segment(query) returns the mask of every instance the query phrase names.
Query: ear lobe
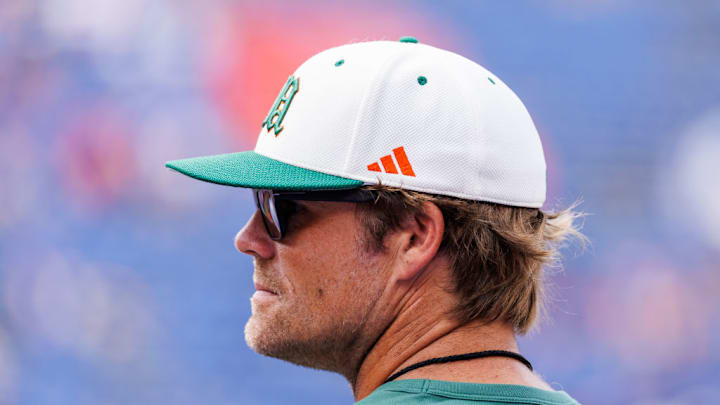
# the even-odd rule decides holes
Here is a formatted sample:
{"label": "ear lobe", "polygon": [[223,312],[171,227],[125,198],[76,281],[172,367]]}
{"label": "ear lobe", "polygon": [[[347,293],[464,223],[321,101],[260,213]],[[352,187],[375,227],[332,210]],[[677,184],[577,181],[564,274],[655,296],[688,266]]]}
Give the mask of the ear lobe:
{"label": "ear lobe", "polygon": [[398,265],[396,269],[396,280],[409,280],[419,276],[437,254],[444,234],[444,219],[441,210],[434,204],[426,201],[421,212],[408,219],[398,234],[401,239],[401,245],[398,254]]}

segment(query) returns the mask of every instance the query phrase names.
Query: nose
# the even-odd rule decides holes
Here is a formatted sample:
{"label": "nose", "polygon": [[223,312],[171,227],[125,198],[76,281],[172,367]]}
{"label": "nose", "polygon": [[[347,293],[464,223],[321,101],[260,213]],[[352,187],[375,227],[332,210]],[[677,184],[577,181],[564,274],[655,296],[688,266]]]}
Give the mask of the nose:
{"label": "nose", "polygon": [[275,253],[275,246],[273,242],[270,238],[264,226],[260,211],[256,211],[253,215],[235,237],[234,243],[237,250],[241,252],[258,258],[267,259],[271,259]]}

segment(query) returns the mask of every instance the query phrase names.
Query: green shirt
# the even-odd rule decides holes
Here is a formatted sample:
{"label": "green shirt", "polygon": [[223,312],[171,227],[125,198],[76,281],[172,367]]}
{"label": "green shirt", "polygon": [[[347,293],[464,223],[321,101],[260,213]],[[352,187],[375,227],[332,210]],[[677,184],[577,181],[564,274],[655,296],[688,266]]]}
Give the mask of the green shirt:
{"label": "green shirt", "polygon": [[421,379],[408,379],[389,382],[382,385],[361,401],[357,402],[356,405],[413,405],[440,404],[447,405],[476,404],[484,404],[488,405],[497,404],[569,405],[580,405],[564,391],[550,391],[521,385],[499,384],[486,384],[466,383]]}

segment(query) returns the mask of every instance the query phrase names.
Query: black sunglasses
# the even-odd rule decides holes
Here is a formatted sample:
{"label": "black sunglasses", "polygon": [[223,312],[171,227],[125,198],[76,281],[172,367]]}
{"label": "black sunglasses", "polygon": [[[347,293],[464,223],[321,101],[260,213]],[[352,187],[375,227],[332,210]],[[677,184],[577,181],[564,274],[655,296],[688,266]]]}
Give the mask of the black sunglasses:
{"label": "black sunglasses", "polygon": [[288,191],[275,191],[267,189],[252,189],[257,207],[261,212],[264,224],[269,235],[272,240],[280,240],[286,232],[289,219],[291,215],[297,211],[297,205],[292,201],[314,201],[337,202],[368,202],[374,200],[377,194],[372,191],[356,189],[346,190],[311,191],[300,191],[296,192]]}

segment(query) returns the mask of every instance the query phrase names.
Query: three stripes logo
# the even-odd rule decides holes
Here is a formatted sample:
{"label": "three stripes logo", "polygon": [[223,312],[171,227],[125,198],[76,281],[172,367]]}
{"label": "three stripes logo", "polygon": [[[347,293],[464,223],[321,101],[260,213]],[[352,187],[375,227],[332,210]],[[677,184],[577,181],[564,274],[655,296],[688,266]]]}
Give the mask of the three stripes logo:
{"label": "three stripes logo", "polygon": [[[398,174],[398,166],[403,175],[416,177],[412,167],[402,146],[392,150],[395,158],[394,160],[392,155],[387,155],[380,158],[380,162],[382,165],[382,170],[379,163],[375,162],[367,166],[369,171],[390,173],[391,174]],[[397,160],[397,166],[395,163]]]}

